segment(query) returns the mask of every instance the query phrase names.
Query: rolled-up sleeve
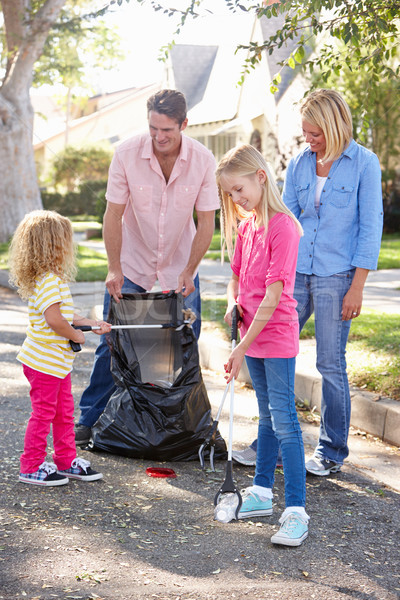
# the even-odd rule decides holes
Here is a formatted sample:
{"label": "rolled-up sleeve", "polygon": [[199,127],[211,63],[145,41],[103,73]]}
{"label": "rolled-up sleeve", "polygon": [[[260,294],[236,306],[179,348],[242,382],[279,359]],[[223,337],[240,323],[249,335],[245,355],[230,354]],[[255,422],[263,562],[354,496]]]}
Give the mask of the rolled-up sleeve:
{"label": "rolled-up sleeve", "polygon": [[372,270],[376,269],[378,261],[381,242],[383,223],[383,211],[381,177],[381,170],[379,161],[376,155],[372,154],[369,160],[366,164],[361,174],[358,195],[359,219],[359,232],[356,250],[352,260],[352,266]]}
{"label": "rolled-up sleeve", "polygon": [[299,218],[301,210],[297,197],[296,190],[294,183],[294,166],[295,162],[293,158],[289,163],[286,174],[283,192],[283,201],[285,204],[297,218]]}
{"label": "rolled-up sleeve", "polygon": [[130,194],[129,187],[124,166],[121,161],[117,151],[114,155],[109,168],[106,196],[107,201],[117,204],[126,204],[129,200]]}

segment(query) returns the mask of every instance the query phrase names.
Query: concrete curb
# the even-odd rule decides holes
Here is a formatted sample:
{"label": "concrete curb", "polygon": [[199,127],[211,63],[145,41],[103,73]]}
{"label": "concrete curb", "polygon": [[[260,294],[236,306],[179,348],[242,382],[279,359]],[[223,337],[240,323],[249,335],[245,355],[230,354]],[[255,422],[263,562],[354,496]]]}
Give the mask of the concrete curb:
{"label": "concrete curb", "polygon": [[[387,443],[400,446],[400,403],[388,398],[378,398],[376,394],[352,388],[351,393],[352,406],[351,425],[356,428],[378,437]],[[203,331],[200,338],[199,345],[200,362],[202,367],[218,372],[223,370],[223,366],[230,354],[230,346],[228,342],[215,335]],[[321,406],[321,377],[307,374],[296,371],[295,387],[296,399],[311,409],[315,408],[319,413]],[[239,373],[238,381],[251,384],[250,376],[245,364]]]}

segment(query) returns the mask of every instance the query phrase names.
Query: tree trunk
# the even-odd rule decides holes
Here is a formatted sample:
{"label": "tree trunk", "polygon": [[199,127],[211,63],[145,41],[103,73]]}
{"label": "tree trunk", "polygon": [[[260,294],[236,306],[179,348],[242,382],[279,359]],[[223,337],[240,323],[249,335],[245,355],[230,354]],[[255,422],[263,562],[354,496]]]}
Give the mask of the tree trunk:
{"label": "tree trunk", "polygon": [[11,237],[17,225],[26,213],[32,210],[42,208],[41,200],[37,181],[32,142],[33,112],[29,97],[17,107],[5,99],[0,92],[0,164],[2,164],[0,182],[0,204],[2,211],[2,217],[0,221],[0,242],[6,242]]}
{"label": "tree trunk", "polygon": [[46,0],[35,13],[30,2],[26,0],[0,0],[3,13],[5,31],[9,46],[9,62],[4,80],[0,89],[0,206],[2,214],[0,221],[0,242],[7,242],[26,212],[42,207],[35,166],[32,140],[33,126],[33,110],[30,99],[29,92],[31,86],[33,64],[40,58],[49,30],[57,19],[65,0]]}

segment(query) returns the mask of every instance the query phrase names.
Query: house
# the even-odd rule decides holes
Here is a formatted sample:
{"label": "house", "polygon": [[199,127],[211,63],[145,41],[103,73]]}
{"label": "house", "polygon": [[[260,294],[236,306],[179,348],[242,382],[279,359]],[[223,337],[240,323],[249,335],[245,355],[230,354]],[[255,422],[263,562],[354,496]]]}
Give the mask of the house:
{"label": "house", "polygon": [[[100,95],[90,98],[84,109],[82,115],[70,121],[68,131],[68,145],[79,147],[85,144],[106,144],[115,145],[136,133],[145,129],[147,121],[146,103],[149,96],[162,88],[158,83],[140,88],[130,88],[107,94]],[[40,106],[36,96],[32,96],[35,112],[34,135],[34,152],[39,177],[44,180],[48,174],[51,166],[52,160],[64,150],[66,134],[65,116],[53,108],[48,119],[43,121],[36,109]]]}
{"label": "house", "polygon": [[[199,140],[213,152],[217,160],[229,149],[239,143],[252,143],[260,150],[278,173],[283,171],[289,158],[298,151],[301,136],[300,119],[295,107],[307,88],[307,83],[298,69],[282,68],[278,63],[288,56],[296,47],[296,40],[290,41],[290,46],[279,49],[270,56],[264,53],[258,65],[245,74],[242,85],[238,84],[243,72],[243,65],[247,55],[245,51],[235,52],[239,42],[246,46],[251,42],[260,42],[269,37],[282,23],[284,17],[254,19],[248,15],[242,15],[237,31],[232,31],[231,25],[221,30],[218,42],[207,44],[178,44],[172,47],[164,86],[179,89],[185,94],[189,107],[187,134]],[[270,85],[277,72],[281,72],[282,81],[277,94],[270,93]]]}
{"label": "house", "polygon": [[[296,48],[296,41],[290,41],[291,46],[269,56],[265,52],[259,64],[244,74],[243,85],[238,84],[243,72],[243,65],[248,54],[246,50],[237,51],[238,44],[247,45],[251,42],[261,42],[268,37],[280,26],[283,16],[257,19],[250,12],[222,19],[216,33],[208,33],[207,22],[203,22],[200,27],[193,23],[185,29],[183,37],[191,42],[173,45],[165,71],[164,80],[142,88],[131,88],[90,98],[82,112],[69,122],[67,134],[69,145],[80,146],[85,143],[105,143],[116,145],[131,135],[147,129],[146,101],[150,95],[165,87],[178,89],[185,94],[188,105],[188,126],[184,133],[197,139],[213,152],[218,161],[228,149],[240,143],[252,143],[262,152],[278,175],[285,169],[288,158],[297,152],[301,133],[299,116],[293,105],[302,98],[307,84],[299,72],[285,67],[282,71],[278,63]],[[39,173],[46,175],[53,157],[65,148],[66,132],[65,121],[58,115],[57,119],[49,119],[46,127],[42,122],[42,129],[35,127],[35,156]],[[274,75],[281,70],[282,82],[278,93],[274,95],[269,90]],[[206,32],[207,43],[192,43],[194,27],[199,31]]]}

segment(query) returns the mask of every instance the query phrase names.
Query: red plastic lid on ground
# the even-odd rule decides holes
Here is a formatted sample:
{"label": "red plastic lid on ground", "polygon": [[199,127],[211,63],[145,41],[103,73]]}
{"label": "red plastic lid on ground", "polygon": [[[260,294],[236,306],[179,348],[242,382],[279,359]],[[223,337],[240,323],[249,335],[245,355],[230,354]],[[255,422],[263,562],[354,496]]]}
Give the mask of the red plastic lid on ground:
{"label": "red plastic lid on ground", "polygon": [[146,470],[146,474],[151,477],[162,478],[177,478],[176,474],[173,469],[168,468],[156,467],[148,467]]}

